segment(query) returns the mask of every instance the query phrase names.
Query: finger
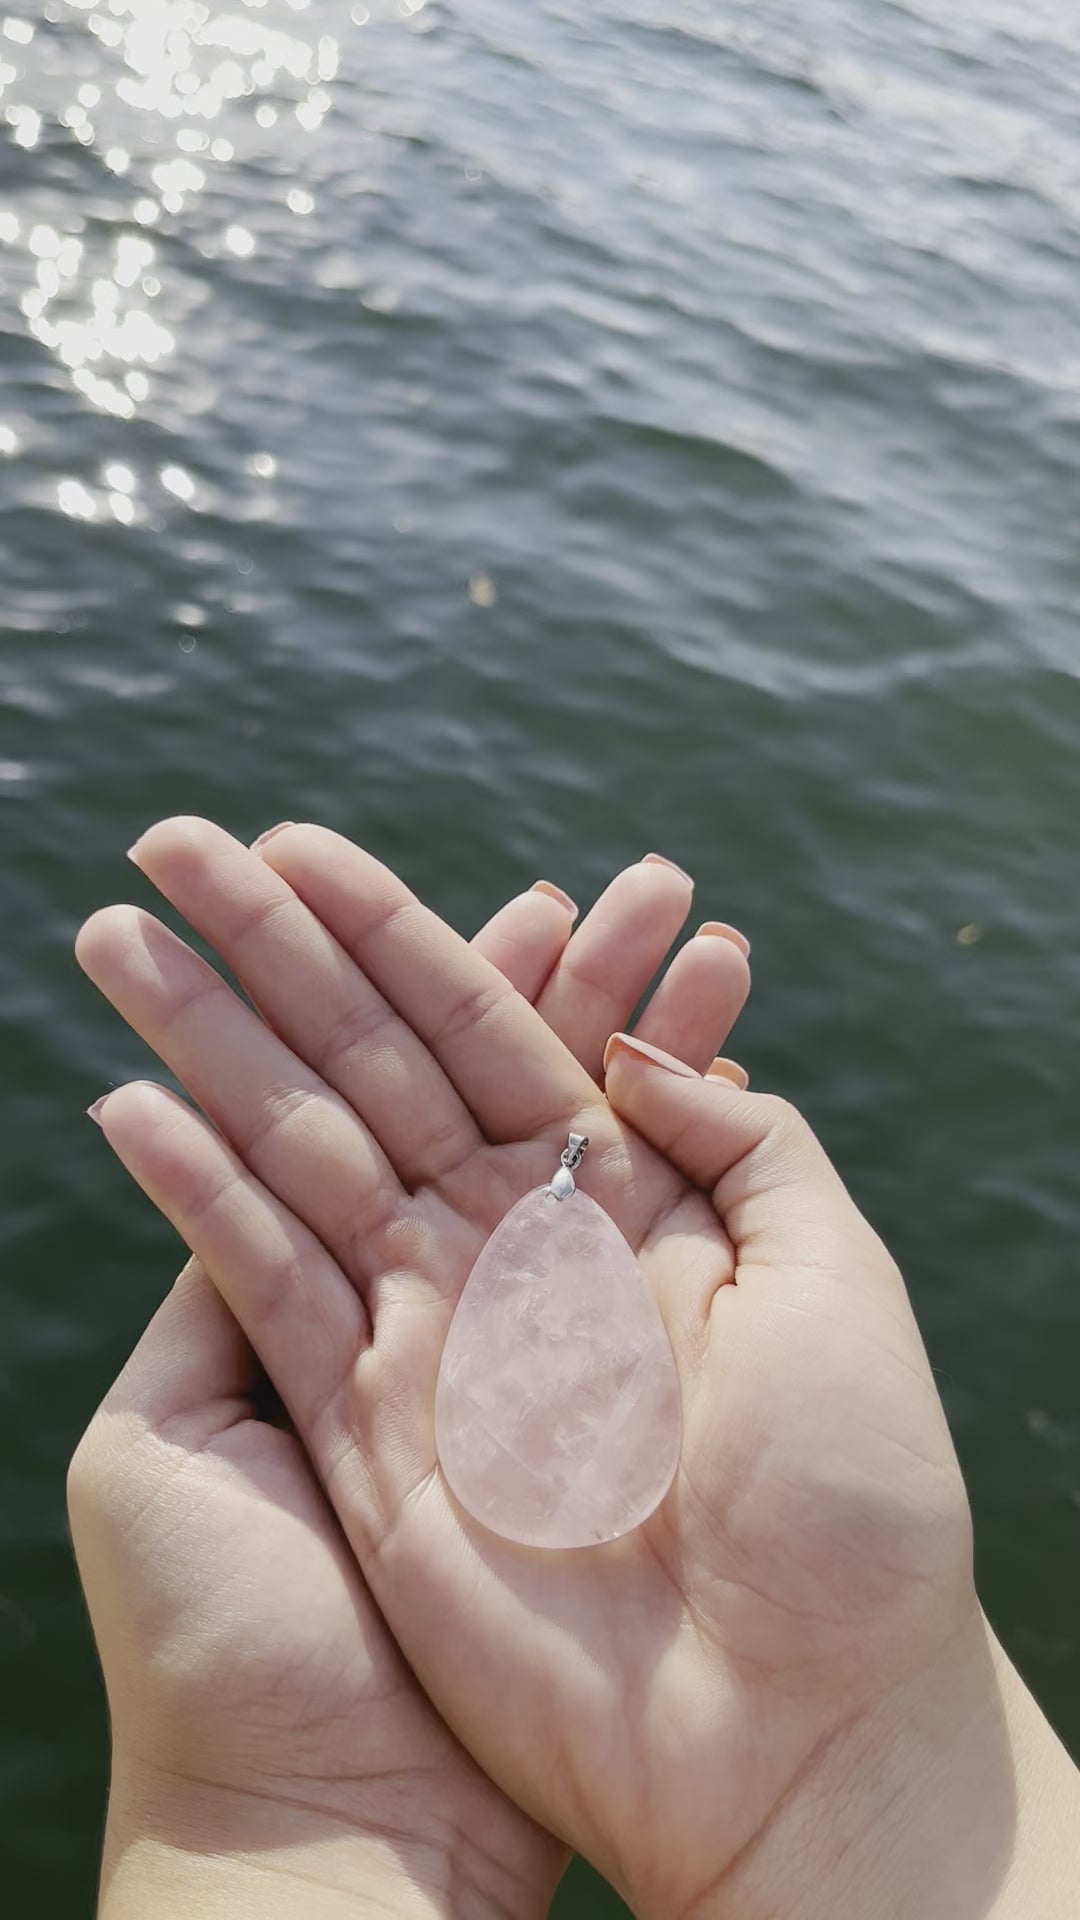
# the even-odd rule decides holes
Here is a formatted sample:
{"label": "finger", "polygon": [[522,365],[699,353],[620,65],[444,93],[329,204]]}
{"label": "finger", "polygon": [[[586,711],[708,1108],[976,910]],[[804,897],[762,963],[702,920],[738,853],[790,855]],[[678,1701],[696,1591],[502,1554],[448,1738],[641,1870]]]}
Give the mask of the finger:
{"label": "finger", "polygon": [[131,1470],[148,1435],[156,1435],[162,1444],[198,1453],[222,1433],[252,1414],[250,1395],[258,1370],[250,1344],[197,1261],[189,1260],[89,1424],[70,1463],[67,1486],[69,1516],[84,1583],[90,1586],[116,1529],[136,1527],[146,1514],[147,1473]]}
{"label": "finger", "polygon": [[614,1035],[607,1051],[607,1094],[612,1107],[696,1185],[707,1191],[736,1250],[738,1278],[753,1269],[765,1272],[822,1266],[848,1270],[873,1249],[874,1262],[881,1261],[882,1245],[855,1206],[809,1125],[795,1109],[777,1097],[745,1092],[716,1078],[703,1079],[679,1061],[626,1035]]}
{"label": "finger", "polygon": [[746,1001],[750,986],[750,975],[742,936],[734,937],[734,929],[718,935],[706,927],[679,951],[634,1028],[635,1034],[703,1072],[728,1037]]}
{"label": "finger", "polygon": [[[595,1085],[542,1019],[492,965],[418,901],[395,875],[364,851],[322,827],[296,825],[277,833],[260,851],[330,931],[375,986],[424,1041],[470,1109],[483,1133],[492,1141],[548,1140],[593,1108],[602,1137],[605,1114]],[[406,1084],[399,1090],[407,1112],[415,1104],[412,1090]]]}
{"label": "finger", "polygon": [[153,826],[130,852],[135,864],[221,956],[255,1002],[269,1027],[361,1117],[401,1180],[410,1190],[460,1164],[480,1142],[471,1114],[425,1046],[372,985],[328,931],[267,862],[211,822],[181,817]]}
{"label": "finger", "polygon": [[216,972],[153,917],[133,907],[113,907],[92,916],[75,943],[79,963],[124,1018],[168,1066],[260,1180],[323,1240],[360,1285],[377,1271],[387,1231],[407,1212],[408,1199],[380,1149],[349,1107],[236,997]]}
{"label": "finger", "polygon": [[[359,1297],[320,1241],[262,1184],[219,1135],[178,1097],[150,1083],[135,1081],[105,1096],[91,1111],[119,1159],[189,1247],[280,1388],[293,1418],[309,1439],[322,1415],[333,1409],[339,1389],[368,1340],[368,1322]],[[221,1322],[203,1329],[203,1349],[224,1337]],[[191,1375],[179,1369],[190,1390]]]}
{"label": "finger", "polygon": [[572,938],[536,1002],[542,1016],[594,1079],[600,1079],[604,1044],[612,1031],[625,1025],[683,926],[692,901],[693,884],[687,875],[659,856],[650,856],[615,877]]}
{"label": "finger", "polygon": [[[472,942],[541,1012],[549,1024],[594,1078],[601,1072],[603,1048],[612,1031],[627,1025],[684,922],[692,888],[687,877],[660,856],[649,856],[617,875],[571,938],[571,925],[576,909],[569,897],[545,881],[507,903]],[[636,1032],[703,1069],[730,1032],[749,990],[748,943],[736,929],[709,922],[675,958],[637,1024]]]}
{"label": "finger", "polygon": [[103,1402],[101,1412],[136,1415],[152,1427],[183,1418],[188,1435],[193,1421],[205,1416],[208,1436],[251,1412],[250,1396],[258,1378],[258,1366],[247,1338],[198,1261],[190,1259],[156,1312]]}
{"label": "finger", "polygon": [[508,901],[473,938],[472,947],[494,965],[520,994],[534,1005],[565,950],[578,912],[570,897],[547,882],[539,881],[528,891]]}

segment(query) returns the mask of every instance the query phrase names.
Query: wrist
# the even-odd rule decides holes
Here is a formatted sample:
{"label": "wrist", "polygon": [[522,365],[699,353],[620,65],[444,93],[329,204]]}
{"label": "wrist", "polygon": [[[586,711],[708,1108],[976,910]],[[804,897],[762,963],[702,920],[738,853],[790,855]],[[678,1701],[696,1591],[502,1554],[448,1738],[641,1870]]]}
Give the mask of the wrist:
{"label": "wrist", "polygon": [[[680,1920],[864,1920],[1073,1920],[1080,1875],[1080,1776],[980,1615],[946,1648],[934,1666],[822,1744],[757,1836],[708,1888],[678,1907]],[[642,1907],[639,1920],[661,1920]]]}
{"label": "wrist", "polygon": [[399,1820],[372,1811],[370,1821],[360,1825],[332,1793],[312,1795],[308,1782],[292,1790],[275,1783],[263,1791],[180,1779],[149,1764],[114,1758],[103,1859],[99,1920],[196,1920],[316,1920],[499,1920],[517,1909],[511,1896],[483,1884],[466,1850],[449,1847],[442,1838],[410,1831],[399,1800]]}

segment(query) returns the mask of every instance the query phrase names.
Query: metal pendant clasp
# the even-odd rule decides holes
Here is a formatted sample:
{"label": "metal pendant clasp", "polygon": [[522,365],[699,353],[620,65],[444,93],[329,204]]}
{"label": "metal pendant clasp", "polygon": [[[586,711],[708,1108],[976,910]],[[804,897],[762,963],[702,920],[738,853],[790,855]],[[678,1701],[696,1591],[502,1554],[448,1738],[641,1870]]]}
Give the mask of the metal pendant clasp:
{"label": "metal pendant clasp", "polygon": [[558,1200],[566,1199],[576,1191],[575,1170],[580,1166],[589,1144],[588,1136],[573,1132],[569,1134],[568,1145],[560,1157],[560,1167],[549,1184],[548,1192]]}
{"label": "metal pendant clasp", "polygon": [[568,1145],[561,1155],[561,1165],[572,1172],[579,1168],[589,1144],[589,1137],[578,1133],[570,1133]]}

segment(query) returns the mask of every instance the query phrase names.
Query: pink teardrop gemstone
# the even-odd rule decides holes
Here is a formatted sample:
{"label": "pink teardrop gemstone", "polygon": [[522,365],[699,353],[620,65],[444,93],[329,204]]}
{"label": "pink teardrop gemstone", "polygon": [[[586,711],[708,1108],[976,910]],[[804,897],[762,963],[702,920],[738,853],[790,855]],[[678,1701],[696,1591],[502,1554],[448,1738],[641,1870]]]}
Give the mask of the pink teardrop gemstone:
{"label": "pink teardrop gemstone", "polygon": [[663,1498],[674,1476],[681,1442],[681,1409],[675,1364],[658,1309],[624,1237],[601,1207],[581,1190],[560,1201],[543,1188],[532,1191],[509,1212],[481,1251],[458,1304],[443,1352],[436,1397],[436,1439],[440,1465],[450,1489],[467,1512],[494,1532],[519,1543],[550,1548],[578,1547],[615,1539],[645,1521]]}

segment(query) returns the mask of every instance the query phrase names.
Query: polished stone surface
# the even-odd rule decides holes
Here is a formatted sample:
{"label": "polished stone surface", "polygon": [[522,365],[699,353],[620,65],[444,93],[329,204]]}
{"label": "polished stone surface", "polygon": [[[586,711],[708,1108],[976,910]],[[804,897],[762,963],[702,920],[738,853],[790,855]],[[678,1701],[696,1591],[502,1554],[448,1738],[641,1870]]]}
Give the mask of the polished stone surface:
{"label": "polished stone surface", "polygon": [[490,1529],[520,1543],[551,1548],[581,1547],[620,1537],[649,1517],[671,1484],[680,1450],[681,1416],[676,1368],[659,1312],[628,1244],[603,1209],[580,1189],[563,1201],[539,1188],[512,1209],[483,1248],[459,1302],[444,1349],[436,1398],[436,1433],[441,1470],[460,1505]]}

